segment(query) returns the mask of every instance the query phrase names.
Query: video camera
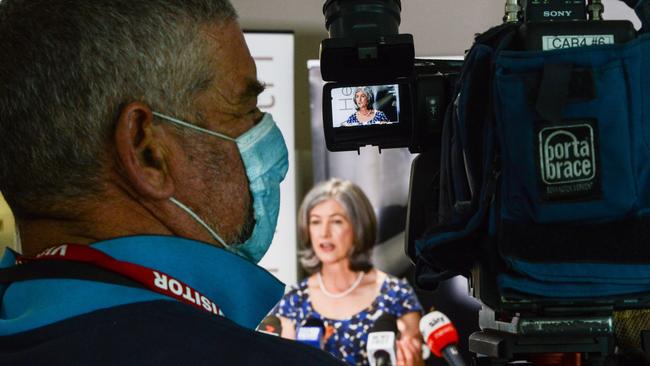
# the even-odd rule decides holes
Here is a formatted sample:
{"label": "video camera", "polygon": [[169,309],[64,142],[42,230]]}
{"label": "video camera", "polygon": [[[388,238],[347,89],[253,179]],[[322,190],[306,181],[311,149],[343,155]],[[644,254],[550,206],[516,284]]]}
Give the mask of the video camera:
{"label": "video camera", "polygon": [[[353,151],[369,144],[381,148],[408,148],[411,153],[438,151],[441,142],[443,121],[447,114],[459,113],[450,102],[454,96],[454,88],[464,60],[452,59],[416,59],[412,34],[399,34],[401,0],[326,0],[323,9],[330,37],[321,42],[320,63],[323,80],[328,82],[323,87],[323,127],[327,148],[331,151]],[[623,43],[636,38],[636,32],[631,22],[624,20],[602,20],[604,8],[600,0],[505,0],[504,23],[519,23],[515,49],[531,51],[548,51],[561,49]],[[425,197],[410,198],[407,225],[407,252],[411,258],[415,258],[414,241],[421,236],[433,225],[438,224],[436,191]],[[421,171],[438,172],[439,157],[422,156],[420,173],[415,168],[411,181],[412,192],[431,190],[433,175]],[[376,119],[360,120],[356,95],[366,93],[374,103],[369,107],[388,117],[380,121]],[[637,0],[624,0],[631,6],[636,6]],[[642,6],[649,15],[647,3]]]}
{"label": "video camera", "polygon": [[[486,49],[503,51],[500,68],[471,69],[476,75],[467,76],[469,62],[484,62],[495,53],[469,53],[467,60],[415,60],[412,35],[398,33],[401,5],[400,0],[327,0],[323,8],[330,37],[321,43],[321,71],[325,84],[323,94],[323,120],[326,143],[330,151],[356,150],[369,144],[381,148],[405,147],[419,155],[413,162],[406,234],[407,255],[435,269],[432,283],[474,264],[468,275],[474,296],[494,311],[490,319],[481,319],[481,327],[496,330],[508,329],[508,335],[480,332],[470,343],[472,351],[500,359],[519,352],[558,352],[558,344],[565,346],[560,352],[590,352],[604,355],[612,351],[612,311],[617,308],[647,308],[649,289],[644,285],[635,287],[649,271],[650,254],[641,249],[635,254],[624,253],[611,243],[636,243],[646,235],[646,160],[643,148],[622,152],[621,146],[645,146],[642,124],[646,122],[644,77],[647,37],[635,44],[638,35],[631,22],[603,20],[603,4],[598,0],[505,0],[504,27],[497,26],[478,36],[475,45],[487,39],[508,43],[507,49],[486,42]],[[615,266],[618,270],[643,269],[625,279],[636,290],[626,292],[619,283],[612,283],[607,296],[597,284],[586,294],[552,296],[548,291],[567,278],[609,276]],[[624,0],[638,14],[645,30],[650,12],[650,0]],[[487,137],[461,122],[481,120],[484,112],[489,118],[479,129],[492,129]],[[578,291],[588,288],[582,278],[567,286]],[[481,81],[482,89],[463,88],[471,78]],[[472,253],[471,261],[455,261],[467,253]],[[469,90],[489,99],[462,95]],[[428,259],[421,248],[437,250]],[[613,252],[627,264],[617,267]],[[631,188],[640,187],[643,192],[634,197]],[[554,55],[547,65],[544,54]],[[497,318],[518,323],[502,324]],[[422,244],[424,236],[435,239]],[[497,31],[511,38],[496,37]],[[587,250],[584,244],[598,243]],[[591,268],[604,273],[587,273]],[[615,206],[626,199],[630,204]]]}

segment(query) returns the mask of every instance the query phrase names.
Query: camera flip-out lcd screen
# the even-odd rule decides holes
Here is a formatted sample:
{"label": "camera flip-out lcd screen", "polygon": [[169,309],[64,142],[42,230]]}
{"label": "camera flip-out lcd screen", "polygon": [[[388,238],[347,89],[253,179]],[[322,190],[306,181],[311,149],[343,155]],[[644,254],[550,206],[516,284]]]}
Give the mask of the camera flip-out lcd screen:
{"label": "camera flip-out lcd screen", "polygon": [[411,127],[409,123],[411,112],[408,102],[410,93],[407,84],[390,83],[366,85],[343,83],[329,83],[325,85],[323,105],[324,111],[324,124],[327,146],[331,151],[354,150],[366,145],[373,145],[386,148],[407,146],[410,137]]}
{"label": "camera flip-out lcd screen", "polygon": [[400,109],[398,84],[390,85],[360,86],[350,86],[331,89],[332,128],[338,128],[363,127],[378,124],[388,124],[399,123],[399,115]]}

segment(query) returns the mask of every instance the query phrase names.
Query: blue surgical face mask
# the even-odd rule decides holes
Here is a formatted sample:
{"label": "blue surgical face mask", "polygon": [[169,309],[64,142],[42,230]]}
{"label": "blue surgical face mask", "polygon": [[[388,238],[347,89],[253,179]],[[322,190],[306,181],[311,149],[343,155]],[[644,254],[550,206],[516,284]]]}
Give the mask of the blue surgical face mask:
{"label": "blue surgical face mask", "polygon": [[173,197],[169,200],[190,215],[193,219],[204,227],[214,239],[221,243],[225,248],[257,264],[267,251],[274,235],[279,212],[280,190],[279,184],[284,178],[288,169],[288,153],[284,139],[278,127],[269,113],[265,113],[261,121],[242,135],[235,139],[225,135],[196,126],[169,116],[154,112],[154,115],[169,122],[230,141],[234,141],[237,145],[245,168],[253,201],[255,224],[250,238],[243,243],[235,244],[228,244],[202,219],[188,207]]}

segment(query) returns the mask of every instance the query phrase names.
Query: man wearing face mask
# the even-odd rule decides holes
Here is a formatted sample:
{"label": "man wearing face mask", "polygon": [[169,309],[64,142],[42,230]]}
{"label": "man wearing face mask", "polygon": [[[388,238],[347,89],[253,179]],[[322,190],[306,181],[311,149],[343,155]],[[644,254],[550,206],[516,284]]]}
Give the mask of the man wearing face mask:
{"label": "man wearing face mask", "polygon": [[198,364],[223,365],[334,365],[339,363],[324,352],[254,331],[255,327],[281,297],[285,286],[256,264],[270,246],[279,209],[279,185],[287,171],[287,149],[273,118],[257,109],[257,95],[263,90],[231,4],[226,0],[3,0],[0,4],[0,158],[0,188],[18,220],[22,245],[21,253],[6,251],[0,262],[0,365],[105,365],[128,364],[165,365]]}

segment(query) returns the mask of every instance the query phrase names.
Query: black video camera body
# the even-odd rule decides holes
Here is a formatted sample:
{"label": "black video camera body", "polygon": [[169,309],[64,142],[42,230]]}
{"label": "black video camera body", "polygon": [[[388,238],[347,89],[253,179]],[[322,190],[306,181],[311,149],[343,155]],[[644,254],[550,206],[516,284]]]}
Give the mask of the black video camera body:
{"label": "black video camera body", "polygon": [[[358,150],[361,146],[372,145],[382,148],[408,147],[412,153],[423,151],[438,134],[455,76],[462,65],[462,60],[444,59],[431,60],[414,58],[413,36],[406,34],[397,34],[400,21],[401,2],[397,0],[362,0],[356,1],[328,0],[323,8],[331,38],[322,41],[320,55],[322,77],[326,82],[323,95],[323,119],[326,144],[329,151],[343,151]],[[367,102],[371,100],[371,105],[357,103],[356,98],[363,93]]]}
{"label": "black video camera body", "polygon": [[[323,9],[330,37],[321,42],[320,58],[322,77],[325,82],[323,97],[323,126],[327,148],[331,151],[351,151],[367,145],[389,148],[407,147],[413,154],[439,146],[441,126],[453,93],[454,85],[462,66],[462,59],[416,59],[412,34],[398,34],[401,8],[401,0],[326,0]],[[506,0],[504,22],[521,22],[518,38],[519,48],[523,50],[548,50],[625,42],[634,38],[636,33],[629,21],[602,21],[603,6],[600,1],[590,0],[588,5],[582,0]],[[365,94],[370,93],[374,103],[361,111],[355,100],[356,94],[365,90]]]}

